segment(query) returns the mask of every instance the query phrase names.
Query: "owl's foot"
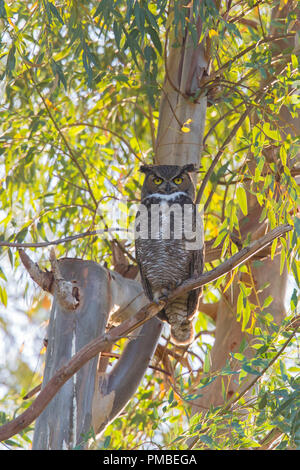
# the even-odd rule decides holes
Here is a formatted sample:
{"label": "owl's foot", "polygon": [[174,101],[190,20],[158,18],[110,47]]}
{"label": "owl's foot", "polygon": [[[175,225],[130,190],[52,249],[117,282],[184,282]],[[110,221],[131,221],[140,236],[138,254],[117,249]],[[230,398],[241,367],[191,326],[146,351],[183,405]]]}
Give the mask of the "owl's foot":
{"label": "owl's foot", "polygon": [[158,304],[160,300],[161,301],[166,301],[168,298],[170,291],[168,288],[162,288],[161,290],[155,293],[153,297],[153,301]]}

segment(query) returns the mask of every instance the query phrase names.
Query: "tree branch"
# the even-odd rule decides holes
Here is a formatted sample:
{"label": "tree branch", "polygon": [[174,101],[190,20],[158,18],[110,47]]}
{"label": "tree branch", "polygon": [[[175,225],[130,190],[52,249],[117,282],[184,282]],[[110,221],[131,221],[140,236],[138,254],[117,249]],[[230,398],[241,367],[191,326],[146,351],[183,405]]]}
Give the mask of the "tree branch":
{"label": "tree branch", "polygon": [[217,267],[203,274],[195,279],[190,279],[186,281],[173,291],[168,298],[168,300],[172,300],[177,297],[191,290],[195,289],[215,280],[231,271],[251,258],[259,251],[263,249],[271,243],[277,238],[282,236],[293,228],[290,224],[286,224],[277,227],[259,239],[254,241],[234,255]]}
{"label": "tree branch", "polygon": [[46,270],[46,271],[41,270],[37,263],[33,262],[23,249],[19,249],[19,254],[22,262],[24,266],[35,283],[36,282],[45,292],[53,293],[53,283],[54,279],[52,273]]}
{"label": "tree branch", "polygon": [[60,244],[69,242],[77,239],[100,234],[108,233],[116,231],[127,231],[127,229],[117,228],[105,228],[107,229],[102,229],[91,231],[89,231],[51,241],[26,243],[16,242],[0,241],[0,246],[14,248],[35,248],[46,247],[54,245],[58,245]]}
{"label": "tree branch", "polygon": [[159,303],[152,302],[139,310],[139,312],[105,334],[93,340],[72,357],[70,361],[59,369],[47,383],[31,406],[27,408],[25,412],[13,420],[0,427],[0,441],[7,439],[19,432],[30,424],[37,418],[67,380],[71,378],[84,364],[102,351],[107,350],[107,348],[121,338],[127,336],[134,330],[156,315],[160,311],[164,308],[167,302],[191,290],[213,281],[226,274],[246,261],[256,253],[277,238],[283,235],[292,229],[291,225],[285,224],[274,229],[263,237],[251,243],[216,268],[203,274],[196,279],[190,279],[186,281],[169,295],[167,300],[157,302]]}
{"label": "tree branch", "polygon": [[74,310],[78,307],[79,303],[79,288],[76,284],[76,281],[69,282],[64,279],[60,271],[53,246],[50,251],[50,260],[51,264],[54,283],[55,293],[60,306],[67,310]]}

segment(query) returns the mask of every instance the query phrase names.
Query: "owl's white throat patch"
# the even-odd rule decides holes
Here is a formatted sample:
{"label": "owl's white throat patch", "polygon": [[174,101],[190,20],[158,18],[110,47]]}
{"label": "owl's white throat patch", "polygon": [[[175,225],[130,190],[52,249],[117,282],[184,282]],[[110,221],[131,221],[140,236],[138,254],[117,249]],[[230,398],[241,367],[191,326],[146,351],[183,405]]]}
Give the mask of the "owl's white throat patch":
{"label": "owl's white throat patch", "polygon": [[158,199],[162,201],[171,200],[175,200],[179,197],[183,195],[183,196],[187,196],[186,192],[178,191],[170,194],[154,193],[147,196],[143,199],[153,198]]}

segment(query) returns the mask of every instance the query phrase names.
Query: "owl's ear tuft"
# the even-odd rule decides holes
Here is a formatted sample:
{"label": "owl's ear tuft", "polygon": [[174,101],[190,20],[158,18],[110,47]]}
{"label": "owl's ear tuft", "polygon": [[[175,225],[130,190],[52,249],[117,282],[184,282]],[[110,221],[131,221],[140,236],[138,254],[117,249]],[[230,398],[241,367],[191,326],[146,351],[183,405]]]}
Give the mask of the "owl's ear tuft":
{"label": "owl's ear tuft", "polygon": [[183,166],[182,169],[182,170],[187,172],[189,173],[196,172],[196,168],[194,164],[187,164]]}
{"label": "owl's ear tuft", "polygon": [[139,171],[146,174],[150,172],[151,171],[151,167],[147,165],[141,165],[139,169]]}

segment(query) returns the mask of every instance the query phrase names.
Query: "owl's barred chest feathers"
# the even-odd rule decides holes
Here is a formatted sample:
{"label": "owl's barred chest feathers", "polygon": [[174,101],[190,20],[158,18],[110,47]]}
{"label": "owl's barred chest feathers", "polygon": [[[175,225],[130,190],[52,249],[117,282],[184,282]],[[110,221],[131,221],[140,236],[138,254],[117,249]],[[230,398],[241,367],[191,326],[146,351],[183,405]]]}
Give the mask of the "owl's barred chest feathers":
{"label": "owl's barred chest feathers", "polygon": [[[183,204],[192,204],[191,200],[184,192],[176,192],[168,195],[156,193],[146,196],[142,202],[148,210],[148,223],[146,228],[148,237],[142,238],[137,242],[139,246],[139,257],[142,261],[143,271],[151,285],[154,291],[167,287],[172,288],[179,282],[185,279],[187,275],[187,267],[190,261],[189,251],[186,250],[184,232],[183,230],[178,230],[179,239],[174,238],[175,234],[175,229],[183,229],[183,214],[180,209]],[[174,204],[179,204],[179,212],[176,219],[176,214],[168,212]],[[156,206],[157,212],[151,213],[152,208]],[[152,220],[157,213],[157,224]],[[164,230],[164,220],[168,217],[167,223]],[[173,258],[175,254],[177,259]],[[169,229],[169,237],[167,232]]]}
{"label": "owl's barred chest feathers", "polygon": [[[143,167],[142,171],[146,173],[146,178],[143,185],[141,207],[136,218],[136,255],[140,270],[141,278],[145,293],[151,300],[157,300],[168,293],[185,280],[202,271],[203,265],[202,246],[190,247],[189,243],[193,238],[196,226],[194,198],[195,189],[189,173],[194,169],[193,165],[187,165],[183,167],[168,165]],[[171,326],[171,336],[174,342],[179,345],[188,344],[192,341],[193,333],[191,321],[197,309],[200,290],[196,289],[168,303],[166,307],[159,317],[167,321]],[[187,223],[188,215],[191,221]]]}
{"label": "owl's barred chest feathers", "polygon": [[[183,246],[183,243],[176,243],[176,249],[174,246],[174,240],[141,240],[138,242],[139,250],[139,259],[142,259],[142,267],[143,271],[151,285],[153,290],[157,290],[164,287],[175,287],[178,281],[186,280],[186,275],[188,260],[185,262],[181,261],[186,257],[186,251]],[[177,258],[177,263],[174,258],[175,254]]]}

